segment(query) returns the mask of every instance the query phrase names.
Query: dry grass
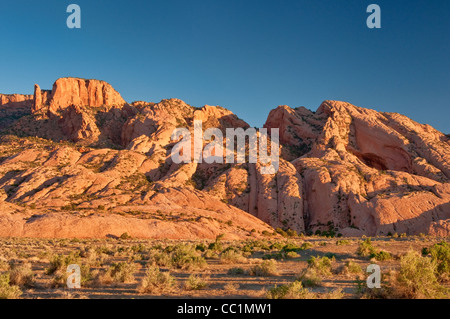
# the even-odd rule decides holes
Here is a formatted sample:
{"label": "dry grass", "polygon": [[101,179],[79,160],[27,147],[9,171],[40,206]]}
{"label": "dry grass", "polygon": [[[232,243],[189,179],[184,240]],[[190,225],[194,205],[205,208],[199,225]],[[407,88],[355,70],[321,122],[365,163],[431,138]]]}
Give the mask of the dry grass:
{"label": "dry grass", "polygon": [[[236,241],[225,241],[220,238],[215,241],[184,242],[167,240],[112,239],[90,240],[66,239],[26,239],[16,238],[0,239],[0,274],[2,279],[0,294],[3,298],[143,298],[159,296],[172,297],[219,298],[242,296],[254,298],[317,298],[448,298],[448,266],[449,262],[448,243],[426,236],[389,238],[373,238],[369,241],[358,239],[340,239],[338,245],[336,239],[313,236],[296,239],[281,239],[269,238],[262,240]],[[79,264],[82,274],[81,290],[66,290],[67,266],[73,263]],[[372,263],[380,265],[382,272],[382,289],[367,289],[365,280],[368,275],[365,268]],[[387,251],[392,258],[374,258],[373,253],[381,255]],[[360,280],[354,281],[358,275]]]}

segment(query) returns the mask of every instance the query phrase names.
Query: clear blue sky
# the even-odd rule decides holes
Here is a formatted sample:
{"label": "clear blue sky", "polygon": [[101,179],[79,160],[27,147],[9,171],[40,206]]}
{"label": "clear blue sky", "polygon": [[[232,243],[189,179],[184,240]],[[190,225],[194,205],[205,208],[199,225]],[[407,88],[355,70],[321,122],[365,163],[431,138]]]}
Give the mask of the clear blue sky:
{"label": "clear blue sky", "polygon": [[[421,123],[427,123],[446,133],[450,133],[450,0],[298,0],[294,1],[236,0],[185,0],[131,1],[63,0],[23,1],[1,0],[0,5],[0,93],[32,93],[34,82],[49,90],[56,78],[68,76],[102,79],[111,83],[128,102],[143,100],[157,102],[164,98],[179,98],[194,106],[219,105],[228,108],[253,126],[262,127],[270,110],[279,105],[304,106],[315,111],[322,101],[328,99],[341,100],[382,111],[402,113]],[[372,3],[380,4],[382,12],[382,29],[367,29],[366,24],[366,7]],[[82,12],[82,28],[77,30],[66,28],[66,7],[72,3],[80,5]]]}

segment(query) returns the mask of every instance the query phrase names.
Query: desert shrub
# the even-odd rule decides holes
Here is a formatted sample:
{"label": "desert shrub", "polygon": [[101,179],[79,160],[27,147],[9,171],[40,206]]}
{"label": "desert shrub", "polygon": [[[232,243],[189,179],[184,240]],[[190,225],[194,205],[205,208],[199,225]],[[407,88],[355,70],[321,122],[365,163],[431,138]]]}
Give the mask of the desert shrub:
{"label": "desert shrub", "polygon": [[301,247],[297,245],[292,243],[288,243],[282,248],[282,252],[288,253],[289,252],[297,252],[301,250],[302,249]]}
{"label": "desert shrub", "polygon": [[438,276],[442,279],[448,279],[450,275],[450,246],[447,242],[443,241],[432,246],[429,250],[429,252],[433,261],[436,262],[437,266],[436,272]]}
{"label": "desert shrub", "polygon": [[288,237],[297,237],[299,236],[297,232],[297,231],[290,229],[289,228],[286,232]]}
{"label": "desert shrub", "polygon": [[10,279],[10,274],[8,273],[3,273],[5,274],[0,274],[0,299],[17,299],[22,293],[22,292],[18,286],[12,285],[11,286]]}
{"label": "desert shrub", "polygon": [[298,279],[303,285],[305,287],[313,287],[320,286],[322,282],[322,279],[318,271],[314,268],[308,267],[301,273]]}
{"label": "desert shrub", "polygon": [[410,299],[415,298],[440,298],[449,293],[445,288],[439,284],[438,279],[436,275],[437,271],[437,265],[436,261],[430,258],[421,256],[419,253],[411,250],[406,255],[401,257],[400,262],[400,270],[393,285],[400,295]]}
{"label": "desert shrub", "polygon": [[280,251],[278,252],[270,253],[266,254],[261,258],[265,260],[269,259],[273,259],[278,260],[283,259],[287,256],[286,255],[284,252]]}
{"label": "desert shrub", "polygon": [[144,245],[141,243],[139,243],[139,244],[131,246],[131,250],[136,253],[144,253],[148,252],[149,249]]}
{"label": "desert shrub", "polygon": [[113,248],[106,245],[102,245],[95,248],[96,252],[99,254],[103,254],[107,255],[112,256],[114,255],[115,251]]}
{"label": "desert shrub", "polygon": [[105,276],[111,278],[113,283],[125,283],[133,281],[134,277],[134,274],[136,270],[136,267],[134,263],[119,262],[117,263],[113,263],[107,270]]}
{"label": "desert shrub", "polygon": [[241,253],[233,249],[231,249],[224,251],[220,256],[220,261],[223,265],[224,264],[245,263],[247,260]]}
{"label": "desert shrub", "polygon": [[263,277],[274,276],[278,275],[277,264],[278,263],[274,260],[265,260],[260,264],[256,265],[249,270],[249,274],[252,276],[261,276]]}
{"label": "desert shrub", "polygon": [[86,247],[80,251],[80,257],[85,258],[85,259],[84,263],[92,267],[99,267],[103,265],[105,261],[105,258],[106,254],[100,252],[96,249],[91,247]]}
{"label": "desert shrub", "polygon": [[349,245],[350,243],[350,241],[349,240],[341,239],[343,240],[338,240],[336,241],[336,245],[340,246],[341,245]]}
{"label": "desert shrub", "polygon": [[201,243],[197,244],[195,249],[201,251],[201,252],[205,252],[207,248],[208,247],[204,244],[206,243]]}
{"label": "desert shrub", "polygon": [[252,240],[247,242],[244,246],[242,250],[246,252],[252,252],[260,250],[269,250],[274,249],[272,245],[280,245],[281,247],[276,249],[281,249],[283,245],[282,243],[276,242],[272,244],[266,240]]}
{"label": "desert shrub", "polygon": [[207,281],[202,276],[194,274],[191,274],[188,278],[185,283],[185,289],[188,290],[199,290],[204,289],[207,285]]}
{"label": "desert shrub", "polygon": [[182,245],[177,245],[171,254],[171,264],[175,267],[181,269],[193,269],[202,268],[206,265],[206,261],[204,257],[203,257],[196,251],[194,246],[185,244],[180,244]]}
{"label": "desert shrub", "polygon": [[333,258],[329,258],[325,256],[323,257],[316,257],[312,256],[308,261],[308,263],[309,267],[315,269],[319,275],[331,275],[331,271],[332,265],[335,259]]}
{"label": "desert shrub", "polygon": [[216,236],[215,241],[208,246],[208,249],[211,250],[215,251],[220,252],[223,250],[222,239],[224,238],[224,234],[219,234],[221,235]]}
{"label": "desert shrub", "polygon": [[76,253],[73,252],[68,255],[53,255],[53,256],[50,261],[50,267],[46,269],[46,274],[48,275],[52,275],[57,272],[64,272],[66,271],[68,266],[72,264],[79,264],[80,257],[78,252]]}
{"label": "desert shrub", "polygon": [[301,250],[306,250],[311,248],[314,246],[309,242],[305,242],[301,245],[300,249],[301,247]]}
{"label": "desert shrub", "polygon": [[286,285],[276,286],[267,292],[266,297],[270,299],[315,299],[317,295],[307,290],[309,289],[304,288],[301,282],[297,281]]}
{"label": "desert shrub", "polygon": [[366,287],[366,281],[357,279],[357,293],[361,294],[362,298],[396,298],[419,299],[425,298],[429,299],[442,298],[450,298],[448,290],[439,283],[436,273],[437,263],[431,258],[422,256],[417,252],[410,250],[405,255],[400,258],[400,269],[395,272],[390,272],[386,274],[382,274],[382,281],[381,288],[377,289],[370,289]]}
{"label": "desert shrub", "polygon": [[370,238],[368,238],[361,242],[360,243],[357,252],[357,254],[363,257],[367,257],[372,255],[376,253],[375,246],[374,248],[372,244]]}
{"label": "desert shrub", "polygon": [[12,285],[16,285],[22,287],[32,287],[34,284],[35,280],[33,272],[31,268],[31,264],[27,263],[26,264],[14,265],[11,267],[10,276],[10,284]]}
{"label": "desert shrub", "polygon": [[172,259],[170,254],[165,252],[154,252],[149,255],[149,257],[148,262],[154,264],[155,264],[161,267],[170,267],[172,264]]}
{"label": "desert shrub", "polygon": [[[355,282],[356,284],[355,294],[360,297],[358,298],[365,299],[384,299],[395,298],[395,294],[389,284],[389,281],[383,280],[382,279],[381,288],[368,288],[366,280],[362,280],[358,275]],[[382,278],[387,276],[382,276]]]}
{"label": "desert shrub", "polygon": [[132,237],[126,232],[125,232],[121,234],[119,238],[124,240],[129,239]]}
{"label": "desert shrub", "polygon": [[224,290],[231,293],[232,292],[236,292],[240,287],[240,285],[236,283],[228,283],[223,286],[223,288]]}
{"label": "desert shrub", "polygon": [[245,274],[245,270],[243,268],[237,267],[233,267],[228,270],[227,274],[232,275],[243,275]]}
{"label": "desert shrub", "polygon": [[272,250],[281,250],[285,245],[284,243],[280,242],[275,242],[271,244],[269,248]]}
{"label": "desert shrub", "polygon": [[[63,267],[55,271],[52,275],[53,275],[53,279],[51,283],[50,282],[50,286],[55,287],[65,287],[67,284],[67,280],[70,273],[67,272],[67,267]],[[78,266],[80,266],[81,286],[85,286],[89,284],[91,284],[91,282],[94,278],[94,277],[89,266],[85,264],[82,264]]]}
{"label": "desert shrub", "polygon": [[351,261],[347,261],[340,271],[339,272],[339,273],[346,274],[359,274],[363,273],[363,270],[361,266],[355,262],[350,260]]}
{"label": "desert shrub", "polygon": [[322,299],[342,299],[344,296],[344,294],[341,288],[339,288],[329,292],[328,292],[322,295]]}
{"label": "desert shrub", "polygon": [[275,233],[277,233],[284,237],[288,237],[288,234],[282,229],[278,227],[278,228],[275,229]]}
{"label": "desert shrub", "polygon": [[376,252],[369,257],[376,259],[378,261],[384,261],[392,259],[392,258],[391,254],[385,251],[378,251],[380,252]]}
{"label": "desert shrub", "polygon": [[207,259],[220,259],[220,255],[217,251],[211,250],[207,249],[203,255],[204,258]]}
{"label": "desert shrub", "polygon": [[292,251],[291,252],[287,252],[285,255],[285,258],[290,259],[301,257],[299,256],[301,255],[296,252]]}
{"label": "desert shrub", "polygon": [[176,283],[175,277],[171,276],[169,272],[161,272],[159,268],[154,266],[149,266],[146,271],[145,276],[139,285],[137,289],[139,293],[153,293],[158,292],[158,293],[171,291],[175,287]]}

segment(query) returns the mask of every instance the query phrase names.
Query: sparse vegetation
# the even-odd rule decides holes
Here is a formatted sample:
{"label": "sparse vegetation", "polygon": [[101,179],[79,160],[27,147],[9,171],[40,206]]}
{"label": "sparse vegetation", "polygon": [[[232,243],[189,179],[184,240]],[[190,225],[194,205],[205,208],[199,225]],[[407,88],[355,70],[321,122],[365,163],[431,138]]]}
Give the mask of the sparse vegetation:
{"label": "sparse vegetation", "polygon": [[314,268],[308,267],[300,274],[299,279],[305,288],[306,287],[313,287],[320,286],[322,282],[322,279],[318,270]]}
{"label": "sparse vegetation", "polygon": [[261,276],[263,277],[276,276],[278,275],[277,262],[274,260],[265,260],[260,264],[256,265],[250,269],[249,274],[252,276]]}
{"label": "sparse vegetation", "polygon": [[308,261],[308,263],[309,267],[317,271],[318,274],[326,276],[331,275],[332,263],[336,260],[333,258],[329,258],[325,256],[323,257],[316,257],[312,256]]}
{"label": "sparse vegetation", "polygon": [[439,243],[435,244],[429,249],[425,249],[425,254],[430,254],[432,259],[437,265],[436,269],[436,273],[442,281],[448,281],[450,278],[450,245],[444,241]]}
{"label": "sparse vegetation", "polygon": [[134,272],[136,271],[136,267],[133,263],[119,262],[117,263],[113,263],[107,270],[105,275],[104,275],[107,282],[109,278],[109,282],[118,283],[125,283],[130,282],[134,280]]}
{"label": "sparse vegetation", "polygon": [[10,284],[12,285],[16,285],[22,287],[32,287],[34,284],[34,275],[31,268],[31,264],[27,263],[26,264],[14,265],[11,267],[10,276]]}
{"label": "sparse vegetation", "polygon": [[175,287],[176,283],[175,277],[171,276],[169,272],[161,272],[159,268],[155,266],[149,266],[146,271],[145,276],[137,288],[138,292],[143,293],[163,293],[172,291]]}
{"label": "sparse vegetation", "polygon": [[307,289],[303,287],[302,283],[298,281],[293,282],[293,283],[286,285],[277,286],[269,290],[266,297],[270,299],[315,299],[316,295]]}
{"label": "sparse vegetation", "polygon": [[346,275],[350,274],[362,274],[363,272],[363,270],[361,266],[355,262],[351,260],[349,262],[348,260],[339,272]]}
{"label": "sparse vegetation", "polygon": [[15,285],[11,285],[10,280],[10,274],[8,273],[3,273],[5,274],[0,274],[0,299],[17,299],[22,293],[22,292],[19,287]]}
{"label": "sparse vegetation", "polygon": [[363,257],[367,257],[372,255],[376,253],[376,251],[372,244],[371,240],[372,239],[368,238],[361,242],[360,243],[357,251],[358,255],[359,255]]}
{"label": "sparse vegetation", "polygon": [[220,255],[220,260],[222,264],[226,264],[245,263],[247,260],[247,258],[246,258],[239,252],[234,249],[229,249],[225,251]]}
{"label": "sparse vegetation", "polygon": [[[253,239],[246,241],[225,241],[220,237],[211,242],[201,241],[143,240],[132,238],[125,240],[114,238],[98,240],[74,239],[0,239],[0,272],[3,282],[0,286],[0,297],[5,298],[33,298],[50,295],[57,297],[84,298],[98,295],[98,290],[113,297],[138,297],[143,294],[176,297],[189,295],[202,298],[227,297],[245,294],[250,297],[335,299],[352,298],[449,298],[447,241],[438,242],[429,237],[411,237],[387,240],[380,238],[337,244],[338,240],[314,237]],[[381,289],[369,289],[366,284],[367,274],[364,269],[369,263],[378,263],[382,268]],[[81,290],[66,290],[68,264],[79,264],[82,275]],[[359,277],[355,283],[357,291],[337,289],[344,283]],[[373,252],[364,257],[356,252]],[[405,254],[409,246],[415,249]],[[205,259],[208,254],[215,259]]]}
{"label": "sparse vegetation", "polygon": [[401,296],[407,298],[441,298],[445,296],[450,297],[448,294],[448,289],[446,289],[439,283],[436,275],[438,266],[437,262],[431,258],[419,256],[421,255],[414,251],[410,251],[400,259],[400,270],[393,285],[397,292]]}
{"label": "sparse vegetation", "polygon": [[171,265],[177,268],[190,270],[195,269],[202,268],[206,266],[206,262],[205,258],[200,255],[196,250],[194,246],[186,244],[181,244],[174,247],[171,253]]}
{"label": "sparse vegetation", "polygon": [[191,274],[185,283],[185,289],[188,290],[199,290],[203,289],[207,286],[207,282],[205,278],[199,275],[195,274]]}

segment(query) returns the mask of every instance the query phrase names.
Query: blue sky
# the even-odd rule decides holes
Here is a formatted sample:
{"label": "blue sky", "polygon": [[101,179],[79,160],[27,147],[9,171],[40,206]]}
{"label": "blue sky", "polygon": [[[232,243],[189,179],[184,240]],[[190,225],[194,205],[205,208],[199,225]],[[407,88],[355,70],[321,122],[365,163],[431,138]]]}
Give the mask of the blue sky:
{"label": "blue sky", "polygon": [[[326,99],[340,100],[381,111],[402,113],[421,123],[427,123],[446,133],[450,133],[450,0],[317,0],[313,1],[217,0],[99,1],[91,0],[19,1],[1,1],[0,93],[32,93],[34,83],[49,89],[57,78],[67,76],[101,79],[111,83],[128,102],[141,100],[157,102],[164,98],[179,98],[194,106],[219,105],[228,108],[253,126],[262,127],[270,110],[279,105],[302,106],[314,110]],[[82,29],[68,29],[66,7],[72,3],[81,5]],[[368,29],[366,7],[372,3],[381,5],[382,29]]]}

